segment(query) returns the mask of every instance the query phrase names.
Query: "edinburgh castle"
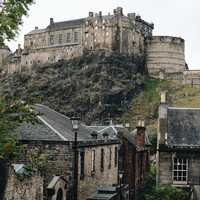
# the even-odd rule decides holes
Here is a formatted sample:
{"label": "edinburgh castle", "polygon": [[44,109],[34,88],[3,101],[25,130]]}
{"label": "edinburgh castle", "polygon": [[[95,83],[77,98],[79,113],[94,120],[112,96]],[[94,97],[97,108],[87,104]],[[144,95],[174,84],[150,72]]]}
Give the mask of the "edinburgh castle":
{"label": "edinburgh castle", "polygon": [[92,51],[103,50],[107,52],[118,52],[122,54],[127,54],[131,56],[144,56],[146,67],[150,75],[157,78],[164,79],[180,80],[184,83],[193,84],[200,84],[200,71],[189,71],[185,59],[184,51],[185,46],[184,41],[182,38],[168,36],[153,36],[152,31],[153,33],[154,24],[147,22],[134,13],[123,14],[123,9],[119,7],[113,10],[113,14],[102,15],[102,12],[97,13],[89,12],[88,17],[69,21],[59,22],[54,22],[53,18],[50,18],[50,24],[44,29],[40,29],[37,27],[24,36],[24,49],[19,45],[17,50],[12,54],[7,47],[0,49],[0,66],[4,65],[3,69],[9,73],[20,71],[22,67],[29,68],[37,64],[52,63],[57,62],[63,59],[71,59],[82,56],[85,51]]}

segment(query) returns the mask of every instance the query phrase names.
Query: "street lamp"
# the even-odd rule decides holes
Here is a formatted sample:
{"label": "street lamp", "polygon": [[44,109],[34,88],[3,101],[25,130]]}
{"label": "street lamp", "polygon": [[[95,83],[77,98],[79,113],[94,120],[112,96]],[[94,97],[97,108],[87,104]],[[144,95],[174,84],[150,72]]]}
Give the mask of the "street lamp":
{"label": "street lamp", "polygon": [[73,187],[74,191],[73,196],[74,197],[73,200],[77,200],[78,186],[78,156],[77,141],[77,132],[79,128],[79,124],[80,118],[76,117],[72,117],[71,120],[72,124],[72,128],[75,134],[74,137],[74,147],[73,145],[74,149],[74,178]]}

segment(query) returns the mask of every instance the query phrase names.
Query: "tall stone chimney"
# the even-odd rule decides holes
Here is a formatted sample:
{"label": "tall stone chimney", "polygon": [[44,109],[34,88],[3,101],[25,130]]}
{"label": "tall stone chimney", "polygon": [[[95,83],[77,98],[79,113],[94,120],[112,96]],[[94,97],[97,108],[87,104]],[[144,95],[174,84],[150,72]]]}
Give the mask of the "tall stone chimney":
{"label": "tall stone chimney", "polygon": [[137,131],[136,144],[136,145],[140,147],[144,147],[145,145],[145,129],[146,131],[145,122],[143,120],[139,120],[138,123],[137,128],[136,126]]}
{"label": "tall stone chimney", "polygon": [[161,94],[161,99],[159,109],[158,126],[157,143],[157,145],[158,149],[160,144],[165,144],[165,141],[167,137],[167,110],[168,108],[166,95],[166,91],[162,91]]}

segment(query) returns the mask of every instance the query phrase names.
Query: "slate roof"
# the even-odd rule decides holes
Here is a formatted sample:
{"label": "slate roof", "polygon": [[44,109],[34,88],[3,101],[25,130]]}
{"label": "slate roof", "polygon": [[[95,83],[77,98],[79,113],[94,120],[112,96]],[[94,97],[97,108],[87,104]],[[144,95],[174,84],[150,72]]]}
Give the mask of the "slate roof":
{"label": "slate roof", "polygon": [[185,108],[169,107],[168,110],[168,121],[167,125],[168,127],[167,142],[168,146],[174,146],[183,148],[188,147],[200,147],[200,108]]}
{"label": "slate roof", "polygon": [[46,32],[46,29],[35,29],[31,31],[26,34],[27,35],[33,34],[37,34],[41,33]]}
{"label": "slate roof", "polygon": [[[74,141],[74,133],[72,130],[71,120],[63,114],[59,113],[52,109],[46,106],[38,104],[37,104],[33,106],[33,108],[39,115],[38,114],[39,123],[34,124],[28,123],[23,123],[19,128],[19,138],[20,140],[41,141]],[[82,124],[80,124],[78,132],[78,141],[81,142],[95,142],[97,143],[104,140],[103,136],[98,137],[98,140],[93,138],[91,134],[95,132],[95,131],[90,129],[86,126]],[[116,143],[118,143],[117,141],[112,140]],[[109,140],[105,142],[109,143]]]}
{"label": "slate roof", "polygon": [[47,29],[54,30],[61,30],[72,27],[79,27],[83,24],[85,23],[86,18],[80,18],[82,19],[68,20],[70,21],[55,22],[52,24],[48,26],[47,25]]}
{"label": "slate roof", "polygon": [[[121,136],[118,134],[123,134],[123,138],[124,137],[131,143],[135,146],[136,146],[136,140],[135,142],[137,131],[137,129],[134,129],[134,130],[130,132],[129,130],[124,127],[119,125],[111,125],[107,126],[90,126],[88,127],[98,132],[99,135],[107,132],[109,133],[109,137],[114,138],[119,137],[117,136]],[[147,131],[146,129],[145,136],[145,144],[146,146],[151,145],[151,144],[149,140]]]}

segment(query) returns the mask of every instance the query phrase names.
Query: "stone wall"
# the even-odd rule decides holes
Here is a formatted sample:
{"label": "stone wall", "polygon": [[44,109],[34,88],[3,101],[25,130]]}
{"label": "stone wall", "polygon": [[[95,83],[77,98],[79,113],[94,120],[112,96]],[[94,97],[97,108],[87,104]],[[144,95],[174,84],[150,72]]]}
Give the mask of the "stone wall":
{"label": "stone wall", "polygon": [[1,68],[6,64],[6,60],[9,54],[10,54],[10,50],[6,47],[4,48],[0,48],[0,68]]}
{"label": "stone wall", "polygon": [[183,84],[188,84],[194,86],[200,86],[200,70],[186,70],[188,71],[184,71],[183,74]]}
{"label": "stone wall", "polygon": [[145,49],[145,39],[152,36],[153,25],[141,19],[141,17],[134,14],[136,13],[129,13],[126,17],[123,13],[123,9],[120,7],[114,10],[113,14],[103,15],[101,11],[97,14],[90,12],[88,17],[80,19],[62,22],[55,22],[50,18],[50,24],[44,29],[40,29],[36,28],[24,36],[24,49],[21,55],[21,59],[20,63],[16,62],[8,65],[8,72],[13,73],[11,72],[17,71],[24,66],[30,67],[37,63],[51,63],[56,62],[61,59],[71,59],[82,55],[84,50],[93,50],[106,49],[110,51],[116,51],[124,54],[135,55],[139,56],[144,55]]}
{"label": "stone wall", "polygon": [[[106,144],[98,145],[94,146],[82,147],[79,150],[79,199],[82,200],[86,199],[92,192],[96,191],[97,187],[101,186],[105,186],[109,185],[116,184],[118,179],[118,165],[115,164],[115,148],[119,144]],[[16,162],[21,163],[27,164],[31,162],[30,156],[34,153],[40,153],[37,155],[47,155],[47,159],[44,164],[44,169],[42,172],[44,179],[44,200],[47,196],[46,189],[48,185],[54,176],[62,176],[67,182],[67,186],[68,200],[72,194],[73,180],[73,154],[72,143],[38,142],[27,143],[27,149],[21,157]],[[83,150],[84,152],[84,177],[81,176],[80,171],[80,155]],[[101,149],[104,149],[104,171],[101,170]],[[95,149],[95,171],[92,171],[92,153]],[[111,164],[109,167],[110,152],[111,150]]]}
{"label": "stone wall", "polygon": [[41,200],[43,197],[43,179],[41,176],[37,175],[28,176],[21,179],[17,176],[12,168],[10,168],[9,173],[9,177],[7,183],[4,200]]}
{"label": "stone wall", "polygon": [[[72,143],[52,142],[27,142],[26,145],[25,151],[17,161],[19,163],[27,164],[33,161],[30,159],[34,154],[39,155],[45,155],[47,158],[45,162],[43,163],[44,165],[43,169],[42,174],[44,178],[44,199],[46,199],[47,193],[46,195],[46,190],[47,186],[52,179],[54,175],[58,176],[62,176],[66,179],[68,183],[72,180],[73,174],[73,170],[72,172],[73,166],[73,161],[72,163],[73,157]],[[69,186],[67,186],[67,187],[69,191]]]}
{"label": "stone wall", "polygon": [[[108,145],[93,147],[88,147],[84,149],[85,155],[85,166],[84,177],[80,177],[80,161],[79,164],[79,199],[82,200],[86,200],[91,194],[92,193],[96,191],[97,187],[104,186],[112,186],[113,184],[117,184],[118,178],[118,163],[116,166],[115,159],[115,148],[118,148],[118,145],[114,144],[112,145]],[[95,171],[92,171],[92,151],[95,150]],[[104,168],[102,171],[101,164],[101,152],[103,148],[104,150]],[[110,151],[111,153],[111,162],[109,161],[110,159]]]}
{"label": "stone wall", "polygon": [[150,75],[154,77],[158,78],[160,72],[164,72],[166,75],[172,73],[178,73],[182,72],[187,69],[186,68],[185,58],[184,49],[184,40],[181,38],[165,36],[153,36],[152,38],[147,41],[146,56],[147,56],[146,61],[147,68]]}

